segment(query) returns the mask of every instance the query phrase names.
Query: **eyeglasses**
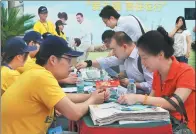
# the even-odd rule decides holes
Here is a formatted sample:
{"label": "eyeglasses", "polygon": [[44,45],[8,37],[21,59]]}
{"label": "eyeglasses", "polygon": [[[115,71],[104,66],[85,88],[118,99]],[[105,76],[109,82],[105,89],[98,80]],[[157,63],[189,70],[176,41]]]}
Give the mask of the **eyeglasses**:
{"label": "eyeglasses", "polygon": [[64,57],[62,56],[57,58],[62,58],[67,60],[70,65],[72,58],[70,57]]}

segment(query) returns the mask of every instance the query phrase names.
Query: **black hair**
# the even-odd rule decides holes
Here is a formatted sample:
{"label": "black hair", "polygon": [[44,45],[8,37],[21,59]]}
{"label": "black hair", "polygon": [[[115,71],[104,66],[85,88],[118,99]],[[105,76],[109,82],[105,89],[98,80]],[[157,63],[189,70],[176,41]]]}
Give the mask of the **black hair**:
{"label": "black hair", "polygon": [[131,45],[133,43],[132,39],[124,32],[120,31],[119,32],[115,32],[115,33],[112,38],[116,40],[116,43],[120,46],[124,45],[122,44],[127,44]]}
{"label": "black hair", "polygon": [[112,16],[116,19],[119,19],[120,15],[112,6],[108,5],[104,7],[101,11],[99,15],[100,17],[106,19],[110,19],[111,15]]}
{"label": "black hair", "polygon": [[102,37],[102,38],[103,43],[105,39],[110,39],[114,36],[115,32],[112,30],[107,30],[103,32]]}
{"label": "black hair", "polygon": [[43,39],[45,40],[48,36],[53,35],[51,33],[47,32],[43,34],[42,35]]}
{"label": "black hair", "polygon": [[44,66],[47,62],[49,58],[49,57],[44,58],[40,57],[39,52],[38,50],[38,53],[35,55],[36,59],[36,64],[41,65],[39,66]]}
{"label": "black hair", "polygon": [[137,47],[140,48],[148,53],[153,55],[155,56],[159,54],[159,53],[163,51],[164,53],[165,58],[167,59],[173,55],[174,51],[173,44],[174,44],[174,40],[170,37],[168,36],[168,32],[166,32],[164,28],[160,26],[156,29],[158,30],[153,30],[148,32],[140,37],[138,41],[137,42]]}
{"label": "black hair", "polygon": [[185,30],[187,29],[186,26],[185,18],[183,16],[179,16],[176,20],[176,25],[178,23],[181,18],[183,22],[183,25],[178,29]]}
{"label": "black hair", "polygon": [[80,46],[81,42],[82,41],[78,38],[74,38],[74,40],[76,44],[77,47]]}
{"label": "black hair", "polygon": [[77,13],[76,16],[81,15],[79,16],[83,17],[83,14],[81,13]]}
{"label": "black hair", "polygon": [[[1,64],[4,65],[8,64],[13,60],[15,56],[16,56],[18,55],[12,56],[11,57],[4,52],[2,55],[2,60]],[[27,53],[21,54],[19,55],[24,55],[24,60],[26,60],[28,56],[29,52],[25,52]]]}
{"label": "black hair", "polygon": [[55,29],[58,35],[60,35],[60,33],[64,34],[64,32],[60,31],[59,28],[59,24],[57,23],[55,23],[56,29]]}
{"label": "black hair", "polygon": [[68,18],[68,17],[67,13],[63,12],[59,12],[57,16],[58,16],[59,19],[64,18],[66,21]]}
{"label": "black hair", "polygon": [[[39,66],[43,66],[47,64],[48,60],[50,57],[50,56],[45,57],[41,57],[39,53],[41,52],[39,50],[38,52],[35,56],[36,60],[36,64],[41,65]],[[63,56],[61,55],[57,55],[59,56],[55,55],[53,55],[57,57],[57,59],[58,59],[61,60],[59,59]]]}

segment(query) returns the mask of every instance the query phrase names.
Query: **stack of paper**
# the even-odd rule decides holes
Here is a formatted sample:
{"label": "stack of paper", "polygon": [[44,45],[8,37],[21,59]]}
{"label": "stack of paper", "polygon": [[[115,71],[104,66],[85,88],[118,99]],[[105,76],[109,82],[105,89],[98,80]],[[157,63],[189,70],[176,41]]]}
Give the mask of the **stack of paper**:
{"label": "stack of paper", "polygon": [[117,103],[113,102],[109,103],[107,103],[99,105],[91,105],[89,106],[90,110],[90,114],[93,121],[94,125],[100,125],[98,126],[111,124],[117,121],[162,121],[168,121],[169,119],[169,112],[159,107],[150,106],[137,104],[135,105],[129,106],[125,105],[121,105]]}

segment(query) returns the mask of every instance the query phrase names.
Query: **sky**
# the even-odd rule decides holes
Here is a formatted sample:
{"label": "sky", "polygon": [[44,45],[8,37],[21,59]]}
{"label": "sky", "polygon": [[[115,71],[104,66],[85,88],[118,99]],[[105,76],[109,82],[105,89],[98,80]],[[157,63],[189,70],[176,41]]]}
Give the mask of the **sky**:
{"label": "sky", "polygon": [[[129,6],[134,5],[134,10],[128,10],[126,6],[128,6],[127,1],[110,1],[109,3],[101,1],[94,1],[89,2],[85,1],[24,1],[24,13],[36,14],[34,21],[39,20],[37,13],[38,8],[41,6],[46,6],[49,12],[48,16],[48,20],[52,21],[54,24],[57,19],[57,14],[60,12],[66,12],[68,15],[68,19],[67,24],[65,28],[66,35],[69,37],[73,37],[77,36],[77,29],[79,24],[76,20],[76,13],[80,12],[84,14],[84,19],[90,23],[91,23],[93,38],[93,44],[97,45],[102,43],[101,36],[104,31],[109,28],[106,27],[99,16],[100,11],[104,5],[112,5],[116,7],[116,9],[120,8],[118,12],[123,16],[131,14],[139,17],[142,22],[147,30],[155,29],[160,25],[164,26],[164,27],[169,33],[175,26],[175,21],[178,16],[184,16],[184,8],[195,8],[195,1],[166,1],[162,2],[152,1],[139,1],[141,2],[133,1],[129,1]],[[192,30],[195,25],[195,20],[186,20],[186,24],[189,31],[192,32]],[[151,10],[148,8],[151,4],[153,6],[158,5],[158,9]],[[141,5],[141,4],[145,5],[145,9],[143,8],[137,8],[142,10],[136,10],[136,5]]]}

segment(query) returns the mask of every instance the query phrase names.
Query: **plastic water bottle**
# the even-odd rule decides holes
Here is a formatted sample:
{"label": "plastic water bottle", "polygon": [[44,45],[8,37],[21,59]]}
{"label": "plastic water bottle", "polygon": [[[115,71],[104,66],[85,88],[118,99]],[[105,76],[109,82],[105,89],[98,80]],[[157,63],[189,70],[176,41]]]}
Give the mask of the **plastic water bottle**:
{"label": "plastic water bottle", "polygon": [[82,77],[82,74],[80,73],[78,73],[78,78],[76,84],[77,88],[77,92],[80,93],[84,93],[84,81]]}
{"label": "plastic water bottle", "polygon": [[102,69],[100,71],[100,79],[103,80],[104,80],[104,73]]}
{"label": "plastic water bottle", "polygon": [[129,93],[133,93],[136,94],[136,86],[134,82],[135,82],[134,79],[131,79],[130,78],[129,83],[127,87],[127,91],[128,95]]}

